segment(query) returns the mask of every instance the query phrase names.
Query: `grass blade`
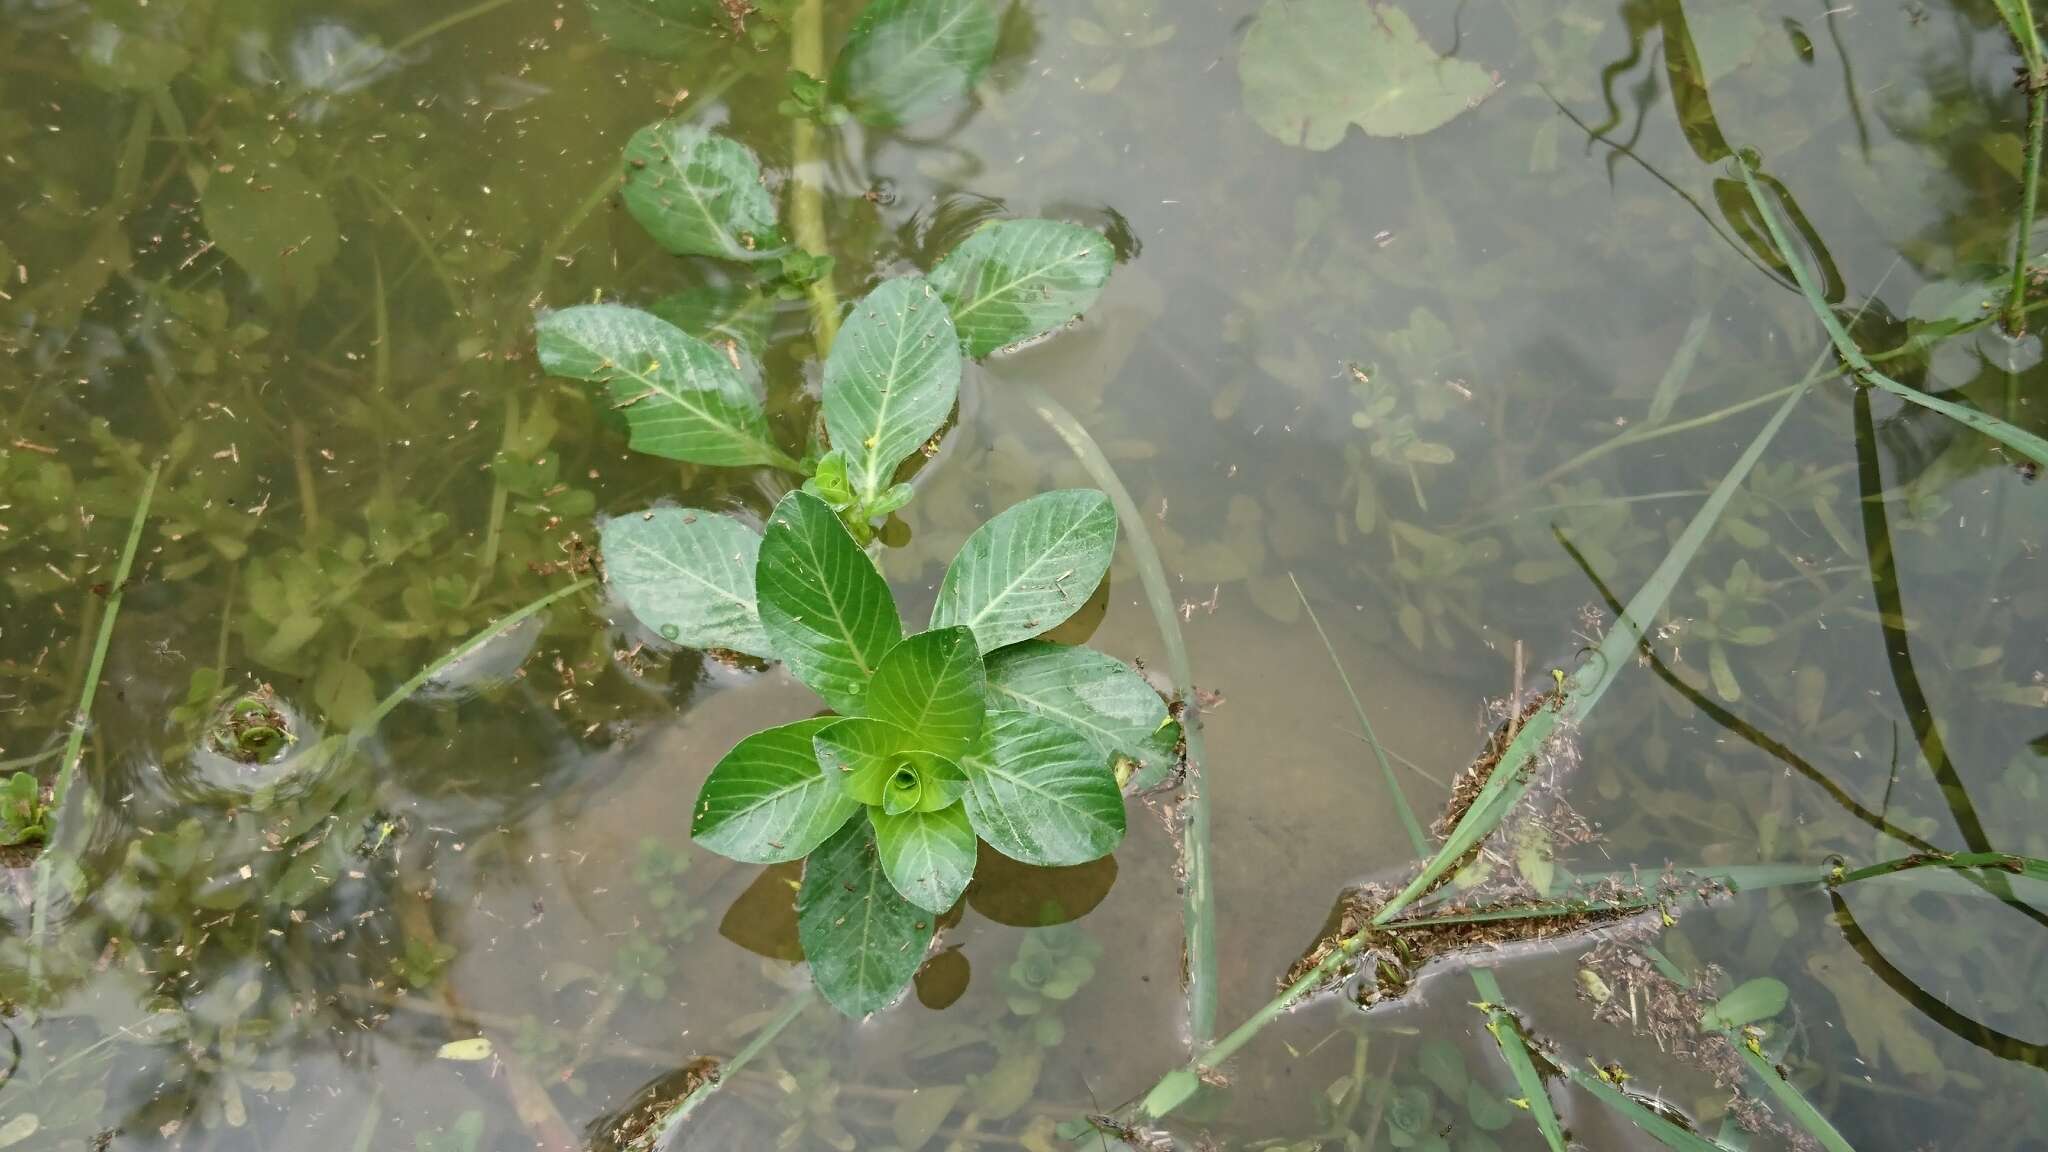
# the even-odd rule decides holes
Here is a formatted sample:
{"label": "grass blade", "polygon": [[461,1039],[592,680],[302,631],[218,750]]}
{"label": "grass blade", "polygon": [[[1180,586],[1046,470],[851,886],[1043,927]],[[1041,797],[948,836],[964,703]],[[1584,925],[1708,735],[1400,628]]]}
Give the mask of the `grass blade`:
{"label": "grass blade", "polygon": [[1772,1063],[1750,1047],[1742,1036],[1731,1030],[1723,1033],[1755,1077],[1765,1084],[1773,1097],[1807,1133],[1814,1137],[1827,1152],[1856,1152],[1853,1148],[1824,1115],[1778,1072]]}
{"label": "grass blade", "polygon": [[1399,786],[1385,752],[1378,740],[1361,702],[1328,636],[1293,573],[1289,571],[1288,578],[1326,651],[1354,710],[1355,715],[1375,755],[1387,787],[1412,846],[1419,855],[1428,852],[1426,834]]}
{"label": "grass blade", "polygon": [[1100,447],[1073,414],[1035,383],[1026,383],[1020,389],[1025,401],[1069,448],[1097,485],[1110,496],[1137,567],[1148,604],[1159,632],[1174,690],[1184,705],[1182,727],[1186,749],[1185,800],[1181,808],[1181,840],[1184,895],[1184,956],[1189,990],[1189,1027],[1192,1047],[1199,1053],[1214,1036],[1217,993],[1213,890],[1208,859],[1210,835],[1207,790],[1202,774],[1205,753],[1190,664],[1171,587],[1143,515]]}
{"label": "grass blade", "polygon": [[[97,689],[162,465],[161,459],[149,467],[107,599],[58,772],[52,786],[53,820],[62,821],[67,799],[81,760],[85,730],[89,726]],[[50,883],[56,857],[66,852],[75,835],[70,831],[89,815],[89,810],[57,825],[44,852],[37,858],[34,869],[34,896],[30,941],[30,989],[41,990],[41,945],[48,926]]]}
{"label": "grass blade", "polygon": [[716,1073],[679,1101],[635,1143],[631,1152],[645,1152],[672,1147],[674,1133],[703,1102],[756,1057],[816,999],[815,989],[807,986],[789,996],[777,1014],[766,1022],[730,1060],[719,1066]]}
{"label": "grass blade", "polygon": [[1940,413],[1994,439],[2044,467],[2048,467],[2048,440],[1983,412],[1936,397],[1903,384],[1877,371],[1854,341],[1821,294],[1803,258],[1791,246],[1773,206],[1765,196],[1749,163],[1739,155],[1734,162],[1775,246],[1793,274],[1795,280],[1843,360],[1857,379],[1901,398]]}
{"label": "grass blade", "polygon": [[1568,1078],[1667,1147],[1679,1152],[1726,1152],[1724,1146],[1692,1130],[1676,1124],[1595,1074],[1567,1065],[1562,1070]]}
{"label": "grass blade", "polygon": [[1518,1021],[1502,1005],[1503,997],[1492,969],[1473,968],[1470,975],[1488,1018],[1487,1029],[1494,1037],[1522,1095],[1523,1100],[1552,1152],[1564,1152],[1567,1147],[1562,1130],[1541,1076],[1536,1070]]}

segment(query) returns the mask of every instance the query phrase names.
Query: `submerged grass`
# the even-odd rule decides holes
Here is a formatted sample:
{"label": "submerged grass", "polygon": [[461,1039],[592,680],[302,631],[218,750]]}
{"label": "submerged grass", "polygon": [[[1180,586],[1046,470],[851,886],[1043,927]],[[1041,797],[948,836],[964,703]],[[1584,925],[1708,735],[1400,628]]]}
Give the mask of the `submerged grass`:
{"label": "submerged grass", "polygon": [[2000,14],[2007,25],[2025,62],[2024,84],[2028,102],[2028,128],[2025,149],[2025,167],[2021,212],[2016,227],[2008,302],[2003,318],[2007,332],[2016,336],[2025,332],[2026,294],[2028,275],[2028,250],[2037,205],[2041,159],[2044,140],[2044,123],[2048,123],[2048,65],[2028,0],[1994,0]]}

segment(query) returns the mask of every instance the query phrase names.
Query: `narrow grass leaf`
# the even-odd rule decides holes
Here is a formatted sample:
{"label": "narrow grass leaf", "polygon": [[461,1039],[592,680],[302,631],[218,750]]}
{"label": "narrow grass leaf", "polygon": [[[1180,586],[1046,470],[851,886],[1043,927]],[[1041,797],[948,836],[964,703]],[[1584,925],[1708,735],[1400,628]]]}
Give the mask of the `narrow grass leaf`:
{"label": "narrow grass leaf", "polygon": [[1420,855],[1428,852],[1427,841],[1423,828],[1397,782],[1385,752],[1377,739],[1368,716],[1324,628],[1293,574],[1289,572],[1288,577],[1325,650],[1353,708],[1355,715],[1374,753],[1389,794],[1415,851]]}
{"label": "narrow grass leaf", "polygon": [[1856,1152],[1851,1145],[1822,1113],[1794,1086],[1782,1076],[1772,1062],[1751,1048],[1739,1032],[1731,1031],[1726,1034],[1729,1042],[1755,1077],[1763,1083],[1777,1102],[1803,1130],[1815,1139],[1828,1152]]}
{"label": "narrow grass leaf", "polygon": [[1551,1152],[1565,1152],[1568,1146],[1543,1080],[1535,1066],[1517,1021],[1502,1006],[1503,996],[1492,969],[1474,967],[1470,974],[1488,1016],[1487,1029],[1494,1038],[1528,1109]]}
{"label": "narrow grass leaf", "polygon": [[1657,1113],[1631,1095],[1608,1083],[1597,1075],[1567,1064],[1562,1070],[1568,1078],[1660,1143],[1676,1152],[1728,1152],[1722,1145]]}

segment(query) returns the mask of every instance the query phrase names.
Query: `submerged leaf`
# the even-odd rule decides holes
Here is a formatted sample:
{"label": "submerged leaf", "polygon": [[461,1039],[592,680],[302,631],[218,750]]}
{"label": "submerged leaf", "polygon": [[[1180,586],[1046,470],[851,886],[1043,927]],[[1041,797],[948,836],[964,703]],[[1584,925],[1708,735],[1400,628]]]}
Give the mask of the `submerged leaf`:
{"label": "submerged leaf", "polygon": [[493,1045],[488,1037],[479,1036],[445,1043],[437,1049],[437,1058],[458,1062],[474,1062],[489,1059],[493,1053]]}
{"label": "submerged leaf", "polygon": [[731,28],[725,10],[719,0],[586,0],[595,27],[617,47],[637,54],[666,59],[678,59],[718,41],[712,38]]}
{"label": "submerged leaf", "polygon": [[1738,986],[1705,1011],[1700,1022],[1702,1029],[1719,1030],[1737,1028],[1773,1017],[1785,1008],[1789,998],[1789,990],[1782,981],[1769,977],[1761,977],[1746,982]]}
{"label": "submerged leaf", "polygon": [[852,490],[867,504],[873,505],[891,485],[898,465],[914,453],[944,425],[957,398],[961,374],[957,332],[946,306],[923,277],[909,276],[888,280],[855,305],[831,347],[824,370],[823,415],[834,449],[844,455]]}
{"label": "submerged leaf", "polygon": [[759,367],[735,347],[718,349],[647,313],[618,305],[594,304],[561,309],[541,317],[536,324],[540,362],[548,373],[605,385],[612,407],[623,412],[629,429],[629,444],[636,450],[671,459],[725,466],[768,464],[794,468],[794,462],[772,444],[758,393]]}
{"label": "submerged leaf", "polygon": [[868,685],[884,656],[903,639],[898,610],[886,582],[829,506],[813,495],[798,490],[783,497],[769,517],[754,579],[762,622],[771,646],[792,673],[840,712],[857,715],[865,713]]}
{"label": "submerged leaf", "polygon": [[1469,61],[1440,57],[1423,39],[1406,13],[1395,6],[1363,0],[1267,0],[1246,34],[1240,51],[1240,73],[1246,110],[1260,127],[1285,143],[1319,151],[1335,147],[1354,122],[1371,136],[1414,136],[1434,130],[1480,102],[1494,89],[1494,79],[1486,68]]}
{"label": "submerged leaf", "polygon": [[871,0],[859,15],[835,64],[831,81],[832,97],[865,123],[885,127],[911,122],[933,114],[969,91],[993,58],[1000,26],[991,0]]}
{"label": "submerged leaf", "polygon": [[1107,238],[1089,229],[1056,221],[1034,219],[1005,221],[984,225],[953,250],[933,269],[929,280],[947,302],[965,354],[978,359],[998,349],[1051,332],[1091,307],[1110,275],[1115,256]]}
{"label": "submerged leaf", "polygon": [[815,983],[826,1000],[848,1016],[865,1016],[894,1002],[909,985],[934,935],[935,916],[903,899],[885,876],[869,822],[853,819],[809,856],[796,900],[799,939]]}
{"label": "submerged leaf", "polygon": [[207,184],[200,197],[203,223],[214,243],[264,289],[302,292],[313,284],[319,271],[339,253],[339,226],[325,191],[296,168],[286,164],[270,164],[249,177],[216,175]]}
{"label": "submerged leaf", "polygon": [[1026,711],[990,711],[981,747],[960,764],[969,778],[963,805],[975,831],[998,850],[1018,861],[1044,866],[1081,864],[1108,854],[1120,843],[1126,829],[1124,804],[1114,776],[1089,742],[1056,722]]}
{"label": "submerged leaf", "polygon": [[713,769],[700,792],[692,823],[691,836],[705,847],[737,861],[774,864],[803,858],[858,812],[861,805],[828,777],[815,756],[814,737],[839,721],[832,717],[820,717],[764,730],[742,740]]}
{"label": "submerged leaf", "polygon": [[693,648],[723,648],[766,659],[775,658],[757,614],[754,573],[761,536],[730,516],[684,508],[661,508],[605,520],[599,529],[606,579],[641,622],[670,642]]}
{"label": "submerged leaf", "polygon": [[667,250],[678,255],[705,255],[737,260],[754,260],[779,256],[785,243],[777,230],[775,201],[764,185],[758,159],[744,144],[715,134],[695,123],[673,120],[647,125],[634,134],[625,151],[625,181],[620,194],[630,214]]}
{"label": "submerged leaf", "polygon": [[943,578],[931,620],[933,629],[961,625],[972,629],[983,653],[1042,634],[1064,621],[1083,605],[1107,573],[1115,548],[1118,519],[1108,497],[1097,490],[1075,489],[1045,493],[1014,505],[979,527],[962,546]]}

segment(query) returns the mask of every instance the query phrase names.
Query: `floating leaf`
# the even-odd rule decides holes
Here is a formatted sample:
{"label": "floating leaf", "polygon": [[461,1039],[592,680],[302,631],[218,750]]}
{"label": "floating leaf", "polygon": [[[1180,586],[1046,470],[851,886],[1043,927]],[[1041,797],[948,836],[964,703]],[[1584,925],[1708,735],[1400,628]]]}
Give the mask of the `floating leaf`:
{"label": "floating leaf", "polygon": [[857,496],[873,505],[891,485],[898,465],[920,448],[945,422],[957,398],[961,372],[958,336],[946,306],[923,277],[909,276],[886,281],[855,306],[832,345],[824,370],[823,415],[833,445],[848,461],[848,478]]}
{"label": "floating leaf", "polygon": [[837,720],[814,736],[814,756],[828,779],[854,801],[898,813],[915,810],[936,811],[953,804],[966,788],[963,770],[953,761],[918,746],[914,734],[888,722],[862,717],[851,717]]}
{"label": "floating leaf", "polygon": [[965,353],[977,359],[1003,347],[1049,333],[1090,308],[1109,277],[1115,257],[1109,240],[1090,229],[1051,220],[998,221],[981,227],[948,254],[931,273],[930,280],[947,303]]}
{"label": "floating leaf", "polygon": [[632,136],[625,151],[625,181],[620,194],[630,214],[667,250],[678,255],[705,255],[737,260],[755,260],[779,256],[785,244],[777,229],[775,201],[763,183],[758,159],[745,145],[715,134],[695,123],[672,119],[643,127]]}
{"label": "floating leaf", "polygon": [[994,57],[1000,26],[991,0],[870,0],[855,22],[834,66],[831,85],[833,99],[847,107],[864,123],[886,127],[923,119],[969,91]]}
{"label": "floating leaf", "polygon": [[761,536],[730,516],[686,508],[661,508],[605,520],[599,531],[606,578],[641,622],[671,642],[694,648],[724,648],[769,660],[775,656],[760,622],[755,596],[755,567]]}
{"label": "floating leaf", "polygon": [[264,289],[302,292],[313,284],[320,269],[333,260],[339,251],[340,233],[334,212],[324,191],[295,167],[284,164],[260,165],[251,176],[214,175],[200,196],[203,223],[214,243]]}
{"label": "floating leaf", "polygon": [[1442,126],[1485,98],[1494,89],[1493,75],[1475,62],[1439,57],[1400,8],[1367,0],[1267,0],[1245,35],[1240,51],[1240,73],[1246,110],[1260,127],[1283,142],[1318,151],[1334,147],[1354,122],[1371,136],[1417,136]]}
{"label": "floating leaf", "polygon": [[1782,981],[1769,977],[1761,977],[1743,983],[1724,996],[1704,1012],[1701,1019],[1701,1027],[1710,1031],[1737,1028],[1773,1017],[1783,1010],[1788,1002],[1789,990]]}
{"label": "floating leaf", "polygon": [[903,640],[884,657],[869,688],[867,714],[905,729],[916,737],[918,747],[955,761],[974,747],[982,730],[987,680],[973,633],[964,627],[931,630]]}
{"label": "floating leaf", "polygon": [[727,857],[749,863],[779,863],[803,858],[858,812],[861,805],[825,775],[814,750],[814,737],[839,721],[832,717],[820,717],[764,730],[741,740],[713,769],[700,791],[690,833],[700,844]]}
{"label": "floating leaf", "polygon": [[883,868],[896,890],[912,903],[934,913],[946,911],[956,902],[971,878],[976,858],[976,836],[962,805],[955,804],[935,811],[908,811],[894,814],[873,808],[869,811]]}
{"label": "floating leaf", "polygon": [[931,622],[933,628],[964,626],[972,629],[983,653],[1036,636],[1062,623],[1084,604],[1107,572],[1116,546],[1117,518],[1108,496],[1096,490],[1059,490],[1020,502],[983,524],[966,541],[943,577]]}
{"label": "floating leaf", "polygon": [[1080,864],[1113,852],[1125,833],[1125,811],[1116,780],[1091,744],[1059,723],[1028,712],[992,710],[988,715],[982,746],[960,763],[969,780],[963,804],[975,831],[998,850],[1018,861],[1045,866]]}
{"label": "floating leaf", "polygon": [[761,619],[772,647],[794,675],[842,713],[863,714],[868,686],[883,657],[903,639],[896,604],[885,581],[830,507],[816,497],[798,490],[785,496],[770,515],[755,574]]}
{"label": "floating leaf", "polygon": [[1170,758],[1174,742],[1165,701],[1134,669],[1118,660],[1088,648],[1033,640],[1006,647],[989,654],[986,666],[990,700],[1001,708],[1028,711],[1055,721],[1086,739],[1106,761],[1113,757],[1127,758],[1150,768]]}
{"label": "floating leaf", "polygon": [[902,899],[884,873],[869,822],[853,819],[809,856],[797,896],[798,935],[815,982],[827,1001],[849,1016],[865,1016],[894,1002],[909,985],[934,935],[935,916]]}
{"label": "floating leaf", "polygon": [[493,1045],[488,1037],[479,1036],[465,1039],[447,1042],[440,1046],[436,1054],[439,1059],[461,1062],[475,1062],[489,1059],[493,1054]]}
{"label": "floating leaf", "polygon": [[752,359],[736,348],[716,348],[650,314],[618,305],[594,304],[558,310],[536,321],[540,362],[548,373],[605,385],[613,409],[621,410],[628,424],[630,447],[652,455],[710,465],[737,466],[768,464],[794,469],[796,463],[772,444],[758,393],[759,369]]}

